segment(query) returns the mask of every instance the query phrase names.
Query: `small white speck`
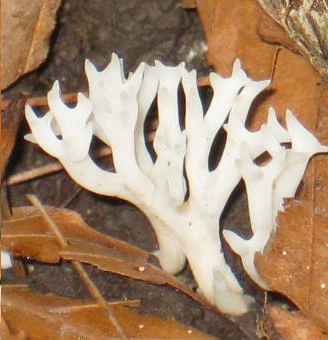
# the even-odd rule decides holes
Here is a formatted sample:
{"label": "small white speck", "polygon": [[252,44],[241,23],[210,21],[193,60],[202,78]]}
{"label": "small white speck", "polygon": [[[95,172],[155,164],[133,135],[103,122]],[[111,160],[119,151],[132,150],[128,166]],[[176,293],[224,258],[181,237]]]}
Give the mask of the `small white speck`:
{"label": "small white speck", "polygon": [[193,330],[189,329],[188,329],[187,333],[190,334],[194,333],[193,332]]}
{"label": "small white speck", "polygon": [[140,329],[142,329],[146,326],[143,324],[139,324],[138,327]]}
{"label": "small white speck", "polygon": [[282,255],[285,255],[283,256],[287,255],[287,253],[284,249],[284,251],[282,251]]}
{"label": "small white speck", "polygon": [[138,268],[139,272],[144,272],[146,270],[145,266],[139,266]]}
{"label": "small white speck", "polygon": [[1,250],[1,269],[7,269],[12,267],[12,261],[11,256],[9,252],[5,250]]}
{"label": "small white speck", "polygon": [[326,283],[321,283],[320,286],[320,288],[324,289],[325,287],[326,289]]}
{"label": "small white speck", "polygon": [[32,273],[35,269],[34,265],[32,264],[28,264],[27,267],[28,273]]}
{"label": "small white speck", "polygon": [[307,267],[306,265],[306,269],[309,270],[310,268],[309,264]]}
{"label": "small white speck", "polygon": [[189,51],[185,58],[187,62],[188,62],[192,61],[195,57],[200,56],[207,52],[208,48],[207,44],[205,42],[201,41],[196,41],[193,45],[193,46]]}

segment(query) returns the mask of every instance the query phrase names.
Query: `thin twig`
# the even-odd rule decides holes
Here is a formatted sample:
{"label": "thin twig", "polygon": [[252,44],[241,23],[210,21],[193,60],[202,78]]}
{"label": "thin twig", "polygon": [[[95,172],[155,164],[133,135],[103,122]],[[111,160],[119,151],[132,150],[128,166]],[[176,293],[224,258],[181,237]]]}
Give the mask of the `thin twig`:
{"label": "thin twig", "polygon": [[76,185],[76,188],[75,188],[73,193],[63,202],[60,205],[61,208],[67,208],[68,205],[82,192],[83,188]]}
{"label": "thin twig", "polygon": [[[47,96],[43,96],[41,97],[36,97],[28,98],[26,104],[32,106],[36,107],[41,106],[46,106],[48,105],[48,101]],[[61,97],[62,101],[66,103],[73,103],[77,101],[77,97],[78,93],[70,93],[68,94],[62,94]],[[199,77],[197,78],[197,82],[199,86],[205,86],[209,85],[209,77],[204,76],[206,77]],[[3,100],[5,101],[1,101],[1,110],[5,110],[8,106],[10,104],[11,100]],[[88,94],[86,93],[82,93],[87,96]]]}
{"label": "thin twig", "polygon": [[[63,168],[62,164],[58,162],[52,162],[52,163],[42,166],[29,170],[24,171],[20,173],[9,176],[6,182],[7,185],[12,185],[17,184],[33,179],[46,175],[57,172],[62,170]],[[110,148],[108,147],[104,147],[99,149],[94,153],[95,157],[102,157],[110,155],[112,152]]]}
{"label": "thin twig", "polygon": [[26,195],[28,199],[36,208],[40,210],[41,213],[45,219],[47,224],[56,237],[59,242],[60,242],[61,246],[65,247],[69,245],[67,241],[63,236],[59,229],[56,225],[51,219],[43,206],[36,196],[31,194],[27,194],[29,195]]}
{"label": "thin twig", "polygon": [[[69,306],[65,306],[55,307],[51,308],[51,312],[62,313],[68,313],[72,311],[79,311],[77,310],[99,307],[99,303],[85,303],[81,304],[73,305]],[[115,301],[107,302],[108,305],[113,306],[123,306],[136,308],[134,307],[140,307],[141,301],[139,300],[129,300],[125,301]]]}
{"label": "thin twig", "polygon": [[[46,106],[48,105],[48,101],[47,96],[42,96],[44,97],[40,97],[28,98],[26,104],[32,106]],[[61,99],[66,103],[72,103],[77,101],[77,93],[71,93],[67,94],[61,95]],[[11,100],[5,100],[1,102],[1,110],[5,110],[8,106],[10,104]]]}
{"label": "thin twig", "polygon": [[71,261],[73,266],[86,286],[88,290],[92,297],[96,300],[99,305],[103,307],[105,314],[109,317],[110,321],[111,321],[123,340],[127,340],[129,339],[125,333],[125,332],[118,319],[117,318],[113,309],[107,302],[101,294],[99,290],[89,277],[87,273],[80,262],[76,261]]}
{"label": "thin twig", "polygon": [[9,176],[5,183],[8,185],[12,185],[17,184],[33,179],[43,176],[48,174],[57,172],[63,169],[63,166],[58,162],[54,162],[49,164],[35,168],[34,169],[28,170]]}
{"label": "thin twig", "polygon": [[[37,178],[63,170],[63,166],[58,162],[52,162],[52,163],[32,169],[28,170],[9,176],[7,180],[5,181],[6,185],[13,185],[28,181]],[[94,152],[94,157],[98,158],[107,156],[112,154],[111,148],[107,146],[99,149]],[[154,126],[151,127],[151,131],[147,135],[147,141],[153,141],[155,134],[156,127],[158,123],[155,119],[153,123]]]}
{"label": "thin twig", "polygon": [[197,80],[197,85],[201,87],[205,86],[209,86],[210,84],[209,76],[201,76],[203,77],[198,77]]}
{"label": "thin twig", "polygon": [[[99,290],[89,277],[87,273],[80,262],[73,260],[71,262],[73,266],[86,286],[90,294],[104,310],[106,314],[120,335],[123,340],[129,340],[129,339],[119,321],[117,318],[113,309],[107,302],[102,295]],[[58,227],[52,220],[41,203],[35,195],[27,195],[27,197],[34,206],[39,209],[47,224],[56,237],[60,243],[63,248],[69,245],[68,241],[66,240]]]}
{"label": "thin twig", "polygon": [[278,47],[275,52],[273,59],[271,72],[270,76],[271,82],[270,80],[269,90],[273,89],[272,88],[272,86],[274,79],[275,74],[278,58],[278,56],[281,50],[281,47]]}

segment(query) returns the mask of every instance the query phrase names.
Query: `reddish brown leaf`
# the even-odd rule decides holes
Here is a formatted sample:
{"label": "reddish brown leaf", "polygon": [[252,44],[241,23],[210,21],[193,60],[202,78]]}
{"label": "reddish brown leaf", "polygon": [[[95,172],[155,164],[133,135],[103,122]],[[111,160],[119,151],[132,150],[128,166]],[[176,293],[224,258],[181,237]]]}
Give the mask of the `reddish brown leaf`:
{"label": "reddish brown leaf", "polygon": [[[28,105],[36,107],[37,106],[47,106],[48,102],[46,95],[41,97],[32,97],[27,99],[27,103]],[[67,94],[62,94],[61,99],[66,103],[76,103],[77,99],[77,93],[69,93]],[[7,108],[10,103],[10,100],[5,100],[1,102],[1,110],[3,110]]]}
{"label": "reddish brown leaf", "polygon": [[328,208],[325,212],[314,210],[313,202],[290,200],[286,205],[286,211],[280,214],[278,218],[278,228],[275,236],[269,243],[265,249],[264,254],[258,254],[256,260],[257,267],[261,275],[272,289],[282,293],[290,298],[302,311],[306,315],[313,320],[315,324],[325,331],[328,332],[328,254]]}
{"label": "reddish brown leaf", "polygon": [[[25,104],[26,100],[25,96],[21,96],[13,100],[10,104],[5,110],[1,112],[1,181],[5,173],[5,170],[15,144],[17,131],[18,131],[23,114]],[[7,219],[11,215],[9,204],[7,200],[7,196],[6,187],[3,185],[1,185],[1,215],[3,219]]]}
{"label": "reddish brown leaf", "polygon": [[[278,47],[263,41],[258,34],[258,26],[266,14],[256,0],[249,0],[241,2],[237,0],[197,0],[197,6],[204,28],[208,44],[208,61],[214,67],[216,71],[225,76],[230,76],[233,62],[236,58],[240,58],[243,66],[249,76],[257,80],[274,78],[270,87],[271,91],[269,96],[262,96],[254,109],[251,127],[258,129],[266,119],[269,106],[274,107],[282,121],[284,121],[285,111],[289,107],[305,126],[313,131],[317,124],[316,116],[321,89],[320,76],[312,67],[307,59],[284,48],[277,54]],[[268,20],[272,20],[267,14]]]}
{"label": "reddish brown leaf", "polygon": [[[311,169],[311,174],[314,179],[312,183],[311,189],[311,197],[313,198],[316,209],[323,209],[327,217],[328,215],[328,156],[326,153],[325,155],[319,155],[312,160],[310,171]],[[319,103],[318,108],[318,114],[317,135],[320,139],[323,144],[328,146],[328,81],[323,86]]]}
{"label": "reddish brown leaf", "polygon": [[[114,326],[104,312],[103,309],[92,301],[82,300],[75,301],[51,295],[43,295],[30,292],[27,288],[11,286],[4,286],[2,292],[2,314],[8,325],[11,332],[16,333],[24,331],[29,340],[59,339],[66,340],[81,339],[85,340],[114,339],[119,339],[120,337]],[[123,328],[124,332],[129,339],[197,339],[209,340],[214,338],[189,327],[185,326],[174,321],[161,319],[157,317],[140,315],[131,309],[116,304],[109,303],[114,312],[116,317]]]}
{"label": "reddish brown leaf", "polygon": [[[328,155],[319,155],[311,161],[304,184],[300,201],[289,201],[286,207],[286,212],[279,215],[277,231],[266,248],[263,255],[258,254],[256,258],[258,268],[262,276],[268,283],[271,288],[286,295],[308,316],[321,328],[328,332],[328,238]],[[318,119],[317,135],[325,145],[328,145],[328,83],[323,90],[317,115]]]}
{"label": "reddish brown leaf", "polygon": [[4,340],[26,340],[26,335],[21,329],[17,334],[13,334],[10,330],[6,322],[2,316],[1,319],[1,339]]}
{"label": "reddish brown leaf", "polygon": [[11,102],[9,106],[1,113],[1,177],[2,177],[9,158],[12,152],[15,143],[17,131],[23,116],[24,109],[26,100],[26,96],[21,96]]}
{"label": "reddish brown leaf", "polygon": [[267,306],[266,308],[268,316],[276,331],[279,335],[279,339],[284,340],[327,340],[328,337],[322,333],[307,319],[299,312],[291,312],[284,309],[280,307],[274,306]]}
{"label": "reddish brown leaf", "polygon": [[4,226],[2,230],[2,246],[9,251],[15,256],[25,256],[42,262],[57,263],[60,259],[69,260],[74,260],[94,265],[102,270],[112,272],[153,283],[161,285],[168,284],[180,290],[200,302],[205,303],[203,299],[173,276],[153,265],[149,261],[149,253],[126,243],[97,232],[86,225],[79,214],[66,209],[59,209],[51,207],[45,207],[47,212],[69,244],[68,246],[61,246],[54,234],[51,233],[47,224],[37,209],[33,207],[23,207],[19,208],[14,208],[12,218],[4,222]]}
{"label": "reddish brown leaf", "polygon": [[218,72],[225,76],[230,76],[233,62],[236,58],[240,58],[245,69],[251,76],[257,79],[264,79],[270,77],[272,69],[272,63],[277,48],[260,40],[256,33],[258,21],[260,17],[264,12],[256,0],[248,0],[241,3],[237,0],[224,0],[220,1],[212,0],[198,0],[197,5],[198,11],[203,24],[208,45],[208,61]]}
{"label": "reddish brown leaf", "polygon": [[1,87],[2,91],[19,77],[24,74],[35,69],[43,62],[47,55],[48,51],[48,41],[53,29],[55,25],[55,16],[58,8],[62,0],[39,0],[35,1],[21,0],[3,0],[1,3],[1,35],[2,41],[1,50],[1,68],[2,72]]}

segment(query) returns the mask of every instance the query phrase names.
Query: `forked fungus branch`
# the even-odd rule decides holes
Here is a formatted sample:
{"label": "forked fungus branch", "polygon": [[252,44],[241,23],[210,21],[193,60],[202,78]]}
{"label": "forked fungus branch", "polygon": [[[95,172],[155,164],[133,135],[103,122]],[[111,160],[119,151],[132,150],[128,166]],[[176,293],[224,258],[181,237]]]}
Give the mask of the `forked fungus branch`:
{"label": "forked fungus branch", "polygon": [[[145,214],[154,228],[159,246],[158,257],[163,268],[174,275],[183,269],[187,258],[202,295],[224,312],[234,314],[244,313],[252,298],[246,295],[226,261],[222,251],[219,233],[220,216],[232,192],[241,179],[245,180],[253,236],[247,240],[228,230],[223,230],[223,235],[235,252],[240,255],[245,269],[252,279],[263,288],[268,288],[259,276],[254,266],[254,254],[263,249],[275,227],[275,216],[282,207],[283,197],[293,197],[312,154],[328,151],[327,147],[320,145],[316,138],[302,126],[290,111],[286,112],[286,129],[279,124],[273,109],[269,110],[267,122],[257,132],[251,132],[244,126],[252,101],[268,85],[269,81],[254,81],[245,74],[238,59],[234,62],[231,78],[224,78],[212,72],[209,79],[214,92],[208,111],[204,113],[196,82],[196,71],[187,72],[183,63],[176,67],[167,67],[157,61],[153,67],[143,63],[126,80],[121,60],[114,54],[107,68],[100,72],[87,59],[85,67],[89,83],[89,99],[80,93],[76,107],[70,109],[61,100],[58,81],[54,83],[52,90],[48,94],[49,112],[40,118],[27,105],[26,116],[32,132],[26,139],[37,143],[48,153],[59,160],[73,179],[83,187],[99,194],[118,197],[131,202]],[[112,149],[115,172],[104,170],[94,163],[89,153],[90,143],[95,135]],[[152,146],[155,156],[151,154],[145,138],[145,121],[150,108],[157,101],[158,125]],[[216,169],[209,169],[209,155],[215,136],[222,127],[226,132],[226,139],[223,153]],[[180,83],[185,97],[184,122],[180,124],[178,101]],[[254,163],[254,159],[266,151],[272,158],[267,164],[261,166]]]}

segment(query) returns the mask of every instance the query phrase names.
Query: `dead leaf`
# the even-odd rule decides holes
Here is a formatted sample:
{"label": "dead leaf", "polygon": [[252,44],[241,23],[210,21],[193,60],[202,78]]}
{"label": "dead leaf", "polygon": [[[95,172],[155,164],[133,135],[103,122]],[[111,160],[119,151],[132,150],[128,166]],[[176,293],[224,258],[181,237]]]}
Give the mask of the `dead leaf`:
{"label": "dead leaf", "polygon": [[[303,200],[287,202],[286,211],[278,216],[278,225],[276,234],[272,237],[263,254],[256,254],[256,265],[261,275],[268,283],[271,288],[287,296],[317,325],[328,333],[328,248],[327,244],[328,234],[328,155],[318,155],[310,163],[300,196]],[[328,145],[328,84],[325,84],[321,96],[317,114],[318,123],[317,128],[317,135],[325,145]]]}
{"label": "dead leaf", "polygon": [[284,48],[277,54],[278,47],[263,41],[258,34],[258,26],[264,15],[273,21],[264,11],[256,0],[249,0],[241,2],[237,0],[197,0],[198,11],[203,24],[208,44],[208,63],[214,67],[217,72],[225,76],[230,76],[234,60],[240,57],[243,67],[249,76],[257,80],[272,79],[270,92],[259,97],[254,108],[250,125],[253,129],[258,129],[267,120],[267,113],[270,106],[274,107],[280,119],[284,123],[285,112],[289,107],[307,128],[313,131],[317,124],[316,116],[322,84],[320,76],[313,68],[307,59]]}
{"label": "dead leaf", "polygon": [[313,202],[309,201],[303,201],[289,200],[286,204],[285,212],[280,213],[278,217],[278,226],[276,234],[269,242],[265,249],[263,254],[257,254],[256,259],[256,266],[261,276],[267,283],[272,290],[282,293],[292,300],[305,315],[324,331],[328,332],[328,253],[327,240],[328,242],[328,206],[324,212],[314,208]]}
{"label": "dead leaf", "polygon": [[284,340],[327,340],[328,338],[327,336],[323,334],[307,319],[299,312],[291,312],[283,308],[277,306],[273,306],[267,305],[266,309],[268,316],[276,331],[279,335],[279,339]]}
{"label": "dead leaf", "polygon": [[10,330],[6,322],[2,316],[1,319],[1,339],[4,340],[26,340],[26,335],[21,329],[17,334],[13,334]]}
{"label": "dead leaf", "polygon": [[38,261],[50,263],[58,263],[61,259],[78,261],[94,265],[102,270],[111,272],[160,285],[168,284],[180,290],[202,304],[208,305],[202,297],[196,294],[179,280],[149,262],[149,253],[126,243],[97,232],[85,224],[80,215],[70,210],[50,207],[45,207],[47,212],[69,244],[68,246],[62,246],[50,231],[44,219],[36,208],[32,207],[13,208],[12,217],[8,220],[4,221],[2,231],[2,246],[14,256],[20,256],[32,258]]}
{"label": "dead leaf", "polygon": [[1,86],[2,90],[6,88],[22,75],[37,68],[45,59],[48,53],[48,42],[51,34],[55,26],[55,19],[56,13],[61,3],[61,0],[38,0],[34,1],[24,0],[2,0],[1,5],[1,66],[2,73]]}
{"label": "dead leaf", "polygon": [[15,143],[17,133],[20,123],[22,119],[26,101],[26,96],[21,96],[16,99],[10,102],[10,104],[5,110],[1,112],[1,179],[7,164]]}
{"label": "dead leaf", "polygon": [[259,17],[265,12],[255,0],[248,0],[241,2],[237,0],[224,0],[220,1],[212,0],[197,0],[197,8],[202,21],[208,45],[208,54],[207,56],[209,64],[213,66],[215,70],[224,76],[230,76],[233,63],[236,58],[240,58],[243,66],[249,75],[257,79],[265,79],[269,78],[272,70],[272,64],[276,50],[275,46],[270,45],[260,40],[256,33]]}
{"label": "dead leaf", "polygon": [[26,97],[22,95],[11,101],[9,106],[5,110],[1,112],[1,215],[3,219],[8,219],[11,213],[7,197],[6,185],[2,185],[2,179],[5,174],[5,170],[15,144],[16,139],[16,135],[18,130],[23,116],[24,108],[26,101]]}
{"label": "dead leaf", "polygon": [[[30,292],[26,287],[4,286],[2,289],[2,314],[8,325],[10,331],[15,333],[23,331],[25,332],[29,340],[60,339],[64,340],[79,339],[83,340],[116,339],[120,338],[118,333],[114,326],[104,312],[102,308],[92,301],[82,300],[72,300],[65,298],[52,295],[43,295]],[[140,315],[136,312],[128,308],[115,304],[110,304],[128,339],[189,339],[210,340],[214,338],[201,332],[172,320],[166,320],[151,316]]]}
{"label": "dead leaf", "polygon": [[[311,182],[310,191],[311,198],[313,198],[316,209],[320,209],[324,208],[327,214],[328,206],[328,154],[320,155],[315,157],[310,164],[309,174],[315,180]],[[319,102],[318,109],[317,122],[318,120],[316,134],[324,145],[328,145],[328,82],[326,82],[322,88],[322,90]]]}

